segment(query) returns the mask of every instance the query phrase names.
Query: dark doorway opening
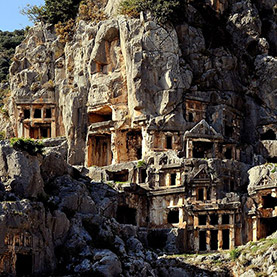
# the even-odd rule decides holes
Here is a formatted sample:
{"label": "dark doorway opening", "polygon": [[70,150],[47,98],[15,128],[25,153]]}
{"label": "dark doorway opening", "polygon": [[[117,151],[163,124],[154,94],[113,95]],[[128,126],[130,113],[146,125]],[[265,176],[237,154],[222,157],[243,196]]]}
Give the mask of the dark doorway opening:
{"label": "dark doorway opening", "polygon": [[229,249],[230,247],[229,231],[228,229],[224,229],[223,231],[222,229],[222,238],[223,242],[222,247],[224,249]]}
{"label": "dark doorway opening", "polygon": [[45,118],[51,118],[52,117],[52,113],[51,108],[47,109],[46,110]]}
{"label": "dark doorway opening", "polygon": [[115,172],[111,172],[107,171],[108,177],[109,175],[109,180],[112,180],[116,182],[127,182],[128,180],[129,173],[127,169],[123,170]]}
{"label": "dark doorway opening", "polygon": [[225,125],[225,136],[230,137],[232,137],[233,133],[233,127],[228,125]]}
{"label": "dark doorway opening", "polygon": [[30,117],[30,111],[31,110],[27,109],[25,110],[24,111],[24,119],[29,119]]}
{"label": "dark doorway opening", "polygon": [[190,112],[188,115],[188,122],[193,122],[194,121],[193,116],[192,112],[191,114]]}
{"label": "dark doorway opening", "polygon": [[172,149],[172,136],[166,136],[166,148],[168,149]]}
{"label": "dark doorway opening", "polygon": [[147,176],[147,172],[146,169],[140,169],[140,183],[145,183],[146,181]]}
{"label": "dark doorway opening", "polygon": [[205,251],[207,250],[206,245],[206,231],[199,231],[199,250],[201,251]]}
{"label": "dark doorway opening", "polygon": [[32,276],[32,255],[16,254],[16,276]]}
{"label": "dark doorway opening", "polygon": [[176,173],[174,173],[170,175],[170,184],[171,186],[175,186],[176,184]]}
{"label": "dark doorway opening", "polygon": [[104,135],[91,136],[89,139],[88,162],[88,166],[93,166],[91,165],[100,166],[105,166],[110,165],[112,161],[111,140],[111,135],[107,134],[107,135],[102,134]]}
{"label": "dark doorway opening", "polygon": [[40,130],[40,134],[41,138],[47,138],[51,137],[51,128],[47,127],[41,127]]}
{"label": "dark doorway opening", "polygon": [[136,222],[136,209],[127,207],[128,206],[118,206],[116,218],[119,223],[124,224],[128,224],[137,225]]}
{"label": "dark doorway opening", "polygon": [[137,154],[136,152],[137,156],[137,159],[141,159],[142,157],[142,147],[138,147],[137,150]]}
{"label": "dark doorway opening", "polygon": [[208,156],[206,155],[212,152],[213,144],[214,143],[208,142],[193,142],[193,157],[196,158],[204,158]]}
{"label": "dark doorway opening", "polygon": [[202,188],[200,188],[198,189],[197,200],[202,201],[204,200],[204,189]]}
{"label": "dark doorway opening", "polygon": [[264,231],[265,236],[268,236],[272,234],[277,231],[277,217],[272,217],[274,218],[261,218],[261,224],[265,232]]}
{"label": "dark doorway opening", "polygon": [[224,154],[225,158],[228,159],[232,159],[232,148],[227,148]]}
{"label": "dark doorway opening", "polygon": [[211,250],[218,250],[218,230],[211,230],[210,232],[211,236],[210,245]]}
{"label": "dark doorway opening", "polygon": [[148,245],[150,248],[157,249],[163,249],[166,245],[167,238],[167,234],[166,231],[162,230],[153,230],[149,232],[147,236]]}
{"label": "dark doorway opening", "polygon": [[261,134],[261,140],[276,140],[276,136],[275,132],[271,129],[270,129],[263,134]]}
{"label": "dark doorway opening", "polygon": [[175,211],[169,211],[167,219],[168,219],[168,223],[174,224],[175,223],[179,223],[179,211],[177,210],[173,210]]}
{"label": "dark doorway opening", "polygon": [[275,208],[276,205],[277,207],[277,198],[273,197],[270,194],[266,196],[261,197],[263,198],[263,207],[266,208]]}
{"label": "dark doorway opening", "polygon": [[207,188],[207,200],[211,200],[211,192],[210,188]]}

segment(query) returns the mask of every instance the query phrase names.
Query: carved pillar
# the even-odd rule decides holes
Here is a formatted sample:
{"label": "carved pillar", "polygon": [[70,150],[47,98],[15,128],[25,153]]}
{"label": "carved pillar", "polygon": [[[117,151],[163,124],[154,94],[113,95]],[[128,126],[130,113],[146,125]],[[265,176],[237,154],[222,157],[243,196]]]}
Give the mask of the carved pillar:
{"label": "carved pillar", "polygon": [[222,250],[223,243],[222,234],[222,229],[219,229],[218,232],[218,250]]}
{"label": "carved pillar", "polygon": [[200,238],[199,237],[198,220],[198,216],[194,216],[194,248],[195,252],[199,252],[199,244],[200,246],[199,242]]}
{"label": "carved pillar", "polygon": [[210,246],[211,238],[211,234],[210,230],[207,230],[206,233],[206,247],[207,251],[210,251],[211,249],[211,244]]}
{"label": "carved pillar", "polygon": [[258,220],[256,216],[253,216],[252,219],[252,233],[253,231],[252,237],[252,239],[255,243],[258,239],[258,227],[257,220]]}

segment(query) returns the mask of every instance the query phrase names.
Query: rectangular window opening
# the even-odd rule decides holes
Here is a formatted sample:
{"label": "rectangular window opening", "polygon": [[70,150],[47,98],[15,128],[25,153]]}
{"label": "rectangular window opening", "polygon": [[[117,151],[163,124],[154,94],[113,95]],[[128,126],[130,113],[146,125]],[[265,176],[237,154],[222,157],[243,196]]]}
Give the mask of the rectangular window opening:
{"label": "rectangular window opening", "polygon": [[223,214],[222,217],[222,224],[229,224],[230,222],[230,218],[229,214]]}
{"label": "rectangular window opening", "polygon": [[210,245],[211,250],[218,250],[218,230],[211,230],[210,232],[211,236]]}
{"label": "rectangular window opening", "polygon": [[210,225],[218,225],[218,215],[216,214],[211,214],[210,217]]}
{"label": "rectangular window opening", "polygon": [[30,117],[30,110],[29,109],[25,109],[24,112],[24,119],[29,119]]}
{"label": "rectangular window opening", "polygon": [[200,188],[198,189],[197,200],[202,201],[204,200],[204,189],[202,188]]}
{"label": "rectangular window opening", "polygon": [[167,136],[166,139],[166,148],[168,149],[172,149],[172,136]]}
{"label": "rectangular window opening", "polygon": [[198,215],[198,225],[206,225],[207,221],[207,215]]}
{"label": "rectangular window opening", "polygon": [[34,118],[41,118],[42,117],[41,113],[41,109],[35,109],[34,114]]}
{"label": "rectangular window opening", "polygon": [[199,250],[201,251],[205,251],[207,250],[206,243],[206,231],[199,231]]}
{"label": "rectangular window opening", "polygon": [[230,247],[229,231],[228,229],[224,229],[223,231],[222,229],[222,238],[223,240],[222,249],[229,249]]}
{"label": "rectangular window opening", "polygon": [[49,109],[46,109],[45,118],[51,118],[52,116],[52,112],[51,108],[47,108]]}

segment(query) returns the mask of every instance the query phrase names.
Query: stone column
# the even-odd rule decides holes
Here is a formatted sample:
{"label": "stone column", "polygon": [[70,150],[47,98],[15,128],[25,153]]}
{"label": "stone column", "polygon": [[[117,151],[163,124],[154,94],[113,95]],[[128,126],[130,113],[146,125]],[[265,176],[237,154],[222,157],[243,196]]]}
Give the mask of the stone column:
{"label": "stone column", "polygon": [[[222,229],[219,229],[218,232],[218,250],[222,250],[223,242]],[[218,214],[218,225],[221,226],[222,224],[222,214]]]}
{"label": "stone column", "polygon": [[253,231],[252,237],[252,239],[255,243],[258,239],[258,229],[257,218],[258,217],[254,216],[252,218],[252,233]]}
{"label": "stone column", "polygon": [[112,164],[116,164],[118,159],[118,155],[116,147],[117,140],[116,139],[116,132],[113,130],[111,133],[111,151],[113,156],[112,163]]}
{"label": "stone column", "polygon": [[218,232],[218,250],[222,250],[223,243],[222,236],[222,229],[219,229]]}
{"label": "stone column", "polygon": [[211,249],[210,240],[211,242],[211,234],[210,230],[207,230],[206,233],[206,247],[207,251],[210,251]]}
{"label": "stone column", "polygon": [[186,158],[193,158],[193,143],[192,141],[188,139],[186,145]]}

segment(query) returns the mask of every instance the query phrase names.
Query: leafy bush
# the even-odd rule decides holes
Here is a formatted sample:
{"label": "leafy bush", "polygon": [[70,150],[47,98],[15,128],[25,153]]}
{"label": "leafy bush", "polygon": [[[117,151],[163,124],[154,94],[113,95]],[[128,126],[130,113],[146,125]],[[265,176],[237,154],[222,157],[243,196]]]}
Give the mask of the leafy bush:
{"label": "leafy bush", "polygon": [[180,20],[179,16],[181,11],[185,8],[185,1],[173,0],[125,0],[120,3],[119,9],[119,13],[135,17],[138,17],[139,13],[143,11],[149,10],[157,21],[158,23],[163,24],[169,21],[176,22]]}
{"label": "leafy bush", "polygon": [[42,154],[44,146],[42,142],[27,138],[11,138],[10,141],[11,146],[16,149],[19,150],[28,152],[31,156],[32,155]]}
{"label": "leafy bush", "polygon": [[36,23],[34,22],[45,21],[47,20],[46,11],[46,6],[40,5],[41,6],[27,4],[27,6],[23,9],[20,11],[22,15],[26,15],[30,21]]}
{"label": "leafy bush", "polygon": [[235,260],[240,256],[241,252],[238,248],[235,248],[230,251],[230,256],[233,261]]}
{"label": "leafy bush", "polygon": [[146,162],[144,160],[140,160],[139,162],[138,160],[137,167],[138,168],[145,168],[146,166]]}

